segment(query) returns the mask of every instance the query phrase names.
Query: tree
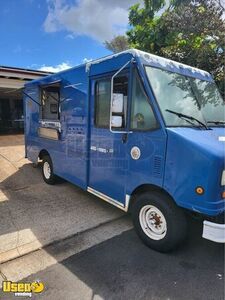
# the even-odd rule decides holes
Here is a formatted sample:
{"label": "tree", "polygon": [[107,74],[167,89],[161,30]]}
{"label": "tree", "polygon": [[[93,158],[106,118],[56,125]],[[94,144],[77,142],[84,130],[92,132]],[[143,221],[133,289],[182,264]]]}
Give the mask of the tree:
{"label": "tree", "polygon": [[200,0],[194,4],[184,5],[180,5],[177,9],[165,14],[162,18],[162,23],[164,28],[168,28],[171,39],[171,43],[161,49],[161,54],[169,58],[206,70],[210,72],[214,77],[222,94],[224,95],[224,84],[225,72],[224,68],[225,62],[225,24],[222,18],[222,9],[213,1]]}
{"label": "tree", "polygon": [[[209,0],[197,0],[193,1],[189,0],[171,0],[169,8],[160,16],[155,15],[165,5],[164,1],[159,1],[147,0],[143,9],[139,5],[135,5],[130,8],[129,19],[131,28],[127,33],[129,42],[132,47],[136,48],[172,59],[190,65],[209,71],[214,77],[223,95],[224,95],[224,83],[225,73],[224,69],[225,59],[225,24],[222,15],[224,11],[221,5],[221,1]],[[159,4],[154,6],[155,1]]]}
{"label": "tree", "polygon": [[[165,4],[165,0],[144,0],[144,8],[140,8],[140,5],[138,4],[133,5],[130,9],[130,15],[129,13],[130,23],[134,26],[144,26],[145,20],[148,18],[154,19],[153,18],[156,12],[160,10]],[[106,48],[114,53],[129,49],[131,45],[131,44],[130,40],[128,43],[128,40],[129,36],[123,35],[119,35],[115,37],[110,41],[104,41],[106,42],[104,44]]]}
{"label": "tree", "polygon": [[120,52],[128,49],[129,47],[129,45],[127,37],[124,35],[119,35],[115,37],[110,41],[105,41],[105,43],[104,43],[106,48],[114,53]]}
{"label": "tree", "polygon": [[131,28],[127,33],[129,43],[131,47],[144,50],[153,53],[157,53],[164,44],[162,42],[165,38],[160,36],[159,31],[160,21],[160,17],[155,16],[165,5],[165,0],[145,0],[143,9],[138,3],[134,5],[130,8],[129,15],[129,21]]}

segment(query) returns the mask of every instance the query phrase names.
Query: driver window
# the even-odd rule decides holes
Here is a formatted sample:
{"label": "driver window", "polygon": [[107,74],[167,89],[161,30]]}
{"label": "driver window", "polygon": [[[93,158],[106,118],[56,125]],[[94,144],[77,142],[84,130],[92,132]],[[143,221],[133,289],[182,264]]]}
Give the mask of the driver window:
{"label": "driver window", "polygon": [[131,129],[136,130],[149,130],[155,128],[156,128],[157,124],[156,120],[148,99],[146,95],[141,82],[137,73],[137,71],[135,71],[132,89],[132,97],[131,118]]}
{"label": "driver window", "polygon": [[[111,79],[105,79],[97,81],[95,89],[95,97],[96,101],[95,108],[95,126],[101,128],[109,128],[110,118],[110,109],[111,87]],[[126,126],[127,118],[127,108],[128,86],[128,75],[121,75],[114,78],[113,93],[123,98],[123,105],[122,109],[120,113],[116,112],[112,112],[112,115],[122,116],[122,124],[121,128],[124,128]]]}

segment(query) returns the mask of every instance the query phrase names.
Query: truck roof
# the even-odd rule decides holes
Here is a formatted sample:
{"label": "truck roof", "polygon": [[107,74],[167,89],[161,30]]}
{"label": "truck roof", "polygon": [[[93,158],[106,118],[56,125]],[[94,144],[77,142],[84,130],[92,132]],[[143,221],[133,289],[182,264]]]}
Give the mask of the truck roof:
{"label": "truck roof", "polygon": [[152,66],[183,75],[201,79],[202,80],[213,81],[212,76],[206,71],[178,62],[146,52],[140,50],[134,49],[130,49],[114,54],[110,55],[81,64],[66,70],[61,71],[57,73],[52,74],[43,78],[32,81],[26,84],[27,85],[34,83],[39,82],[50,77],[52,78],[59,74],[63,74],[64,73],[78,68],[85,67],[87,73],[89,71],[92,65],[95,65],[105,61],[110,60],[123,55],[129,54],[135,58],[139,58],[142,64]]}
{"label": "truck roof", "polygon": [[138,57],[142,59],[142,60],[146,62],[146,64],[150,65],[164,69],[169,69],[172,67],[176,68],[179,72],[178,72],[179,74],[182,69],[186,69],[189,70],[192,74],[198,73],[203,75],[204,76],[211,76],[208,72],[188,65],[172,60],[143,51],[135,49],[128,49],[130,50],[125,50],[125,51],[114,54],[98,59],[91,61],[86,63],[87,68],[91,66],[93,64],[99,63],[106,60],[111,59],[120,55],[128,53],[132,54],[134,57]]}

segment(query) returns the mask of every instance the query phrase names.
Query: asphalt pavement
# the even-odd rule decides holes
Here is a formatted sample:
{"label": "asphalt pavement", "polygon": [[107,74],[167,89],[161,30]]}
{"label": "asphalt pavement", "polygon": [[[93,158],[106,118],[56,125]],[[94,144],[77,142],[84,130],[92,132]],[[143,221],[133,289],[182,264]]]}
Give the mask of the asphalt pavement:
{"label": "asphalt pavement", "polygon": [[58,241],[121,217],[125,213],[94,196],[67,182],[52,186],[47,184],[43,181],[40,168],[33,168],[31,162],[24,158],[24,139],[23,135],[11,135],[7,136],[0,136],[0,263],[16,258],[41,248],[53,242]]}
{"label": "asphalt pavement", "polygon": [[[201,238],[201,225],[198,221],[194,220],[190,222],[189,236],[187,240],[180,248],[173,252],[168,254],[162,254],[154,251],[146,247],[138,238],[133,229],[127,231],[118,236],[109,239],[92,247],[51,266],[24,279],[23,281],[33,281],[38,279],[45,284],[45,290],[40,294],[32,295],[36,299],[45,299],[49,300],[74,299],[84,300],[89,299],[119,299],[124,300],[128,299],[169,300],[187,300],[224,300],[224,246],[205,240]],[[15,299],[14,294],[9,297],[1,294],[0,299]]]}

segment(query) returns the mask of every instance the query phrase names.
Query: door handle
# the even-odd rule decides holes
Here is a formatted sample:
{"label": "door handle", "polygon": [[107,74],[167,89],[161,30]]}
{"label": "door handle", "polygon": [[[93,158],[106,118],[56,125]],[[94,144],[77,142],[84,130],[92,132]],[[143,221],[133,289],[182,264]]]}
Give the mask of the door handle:
{"label": "door handle", "polygon": [[128,138],[128,133],[123,133],[122,136],[122,143],[125,144],[127,142]]}

